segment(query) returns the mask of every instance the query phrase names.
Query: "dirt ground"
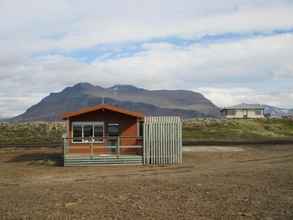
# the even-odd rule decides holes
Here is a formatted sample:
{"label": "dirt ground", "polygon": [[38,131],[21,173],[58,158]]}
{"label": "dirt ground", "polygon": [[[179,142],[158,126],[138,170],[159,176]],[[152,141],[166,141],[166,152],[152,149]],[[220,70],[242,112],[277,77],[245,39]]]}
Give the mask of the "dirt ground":
{"label": "dirt ground", "polygon": [[58,162],[60,155],[56,149],[20,150],[0,150],[0,219],[7,219],[263,219],[267,220],[276,219],[293,219],[293,146],[262,146],[260,147],[242,147],[240,151],[212,151],[184,152],[184,164],[180,166],[159,167],[141,166],[77,167],[62,167]]}

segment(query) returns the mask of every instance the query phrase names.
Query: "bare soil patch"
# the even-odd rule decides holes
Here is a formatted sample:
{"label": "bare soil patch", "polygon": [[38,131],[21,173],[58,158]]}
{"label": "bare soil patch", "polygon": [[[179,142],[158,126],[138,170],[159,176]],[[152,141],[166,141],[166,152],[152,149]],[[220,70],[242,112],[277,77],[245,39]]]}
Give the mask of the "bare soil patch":
{"label": "bare soil patch", "polygon": [[147,166],[63,167],[60,163],[60,149],[8,150],[0,150],[0,219],[7,219],[293,219],[293,146],[286,146],[268,145],[259,147],[242,147],[243,151],[214,151],[184,152],[184,164],[180,166],[155,167]]}
{"label": "bare soil patch", "polygon": [[236,147],[214,146],[187,146],[183,148],[184,153],[185,152],[233,152],[244,151],[244,148],[240,147]]}

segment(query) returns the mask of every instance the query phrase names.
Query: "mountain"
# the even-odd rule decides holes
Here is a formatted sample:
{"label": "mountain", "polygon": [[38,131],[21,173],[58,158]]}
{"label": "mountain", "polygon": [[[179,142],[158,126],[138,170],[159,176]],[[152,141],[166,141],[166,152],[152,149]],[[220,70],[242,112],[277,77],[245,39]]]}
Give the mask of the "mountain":
{"label": "mountain", "polygon": [[268,114],[272,117],[274,117],[278,118],[290,115],[290,110],[288,109],[276,107],[275,106],[263,105],[264,109],[265,108],[264,112],[266,113],[264,114]]}
{"label": "mountain", "polygon": [[183,90],[148,90],[129,85],[116,85],[108,88],[104,88],[99,86],[95,86],[89,83],[80,83],[66,88],[60,92],[56,93],[52,93],[37,104],[32,106],[24,113],[10,120],[13,121],[49,121],[60,120],[63,112],[70,111],[76,111],[83,107],[92,106],[103,103],[102,102],[126,108],[130,110],[143,112],[147,115],[177,115],[185,118],[209,116],[212,117],[216,117],[220,115],[219,110],[215,105],[199,93]]}
{"label": "mountain", "polygon": [[1,122],[5,122],[9,119],[5,118],[0,118],[0,124]]}

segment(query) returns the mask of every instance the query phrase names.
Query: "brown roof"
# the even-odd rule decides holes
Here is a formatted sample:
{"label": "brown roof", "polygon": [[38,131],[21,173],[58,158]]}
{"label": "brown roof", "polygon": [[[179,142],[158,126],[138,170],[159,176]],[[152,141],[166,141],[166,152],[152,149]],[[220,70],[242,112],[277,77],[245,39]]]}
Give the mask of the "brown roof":
{"label": "brown roof", "polygon": [[144,114],[139,112],[135,112],[129,111],[125,109],[118,107],[113,106],[108,104],[100,104],[93,107],[88,107],[80,109],[78,112],[65,112],[63,115],[63,120],[67,119],[71,117],[76,116],[87,113],[104,109],[116,112],[123,114],[128,115],[139,118],[143,118],[144,116]]}

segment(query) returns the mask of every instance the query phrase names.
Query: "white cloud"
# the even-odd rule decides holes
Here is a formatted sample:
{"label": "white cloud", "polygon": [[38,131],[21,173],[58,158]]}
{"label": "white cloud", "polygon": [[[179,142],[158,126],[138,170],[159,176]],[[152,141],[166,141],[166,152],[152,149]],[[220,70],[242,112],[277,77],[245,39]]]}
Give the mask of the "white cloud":
{"label": "white cloud", "polygon": [[155,0],[141,1],[127,0],[123,1],[109,0],[92,1],[85,3],[81,1],[53,0],[44,2],[35,0],[21,2],[14,0],[3,0],[0,10],[0,15],[6,19],[0,19],[0,34],[5,41],[8,49],[13,45],[26,51],[44,51],[52,49],[63,49],[68,50],[72,49],[90,47],[103,43],[109,43],[125,41],[140,41],[158,37],[164,37],[172,35],[188,38],[201,36],[207,34],[219,34],[237,32],[271,31],[276,29],[293,28],[293,5],[287,1],[260,1],[244,0],[235,2],[226,0],[217,2],[210,0],[204,2],[193,0],[178,1],[174,0]]}
{"label": "white cloud", "polygon": [[[235,82],[247,86],[252,83],[262,87],[275,87],[275,83],[284,80],[293,82],[293,73],[290,69],[290,64],[293,48],[293,35],[288,35],[252,39],[222,44],[212,44],[207,47],[196,44],[184,48],[165,43],[147,44],[143,46],[145,50],[131,57],[108,60],[97,60],[91,63],[86,63],[70,58],[58,55],[53,56],[49,55],[38,59],[29,59],[7,69],[11,75],[2,75],[2,81],[1,90],[6,92],[5,96],[18,96],[22,95],[35,98],[35,93],[48,93],[60,90],[65,87],[82,81],[86,81],[103,86],[110,86],[114,84],[132,84],[152,89],[164,88],[169,89],[193,89],[203,84],[205,89],[209,85],[220,85],[228,87]],[[247,100],[241,94],[248,94],[251,98],[255,92],[247,88],[248,90],[238,89],[231,93],[215,90],[201,90],[214,101],[222,105],[228,105]],[[263,95],[261,100],[275,103],[284,106],[287,98],[287,105],[290,106],[290,99],[285,95],[280,97],[280,102],[270,94],[267,96]],[[18,88],[12,91],[11,88]],[[287,71],[279,71],[283,69]]]}
{"label": "white cloud", "polygon": [[0,119],[3,118],[8,118],[24,112],[25,110],[38,102],[43,98],[45,94],[29,94],[31,95],[26,97],[22,96],[9,96],[11,97],[0,96]]}
{"label": "white cloud", "polygon": [[[274,80],[282,79],[284,76],[279,73],[282,68],[287,66],[293,55],[293,35],[282,35],[282,36],[252,39],[239,41],[234,43],[214,44],[207,47],[195,44],[188,47],[182,48],[167,44],[148,44],[144,47],[148,49],[131,57],[113,60],[103,61],[98,60],[92,64],[99,72],[116,74],[116,76],[108,78],[110,81],[103,83],[110,84],[119,81],[123,83],[138,83],[151,88],[158,88],[164,86],[167,81],[168,88],[184,88],[201,83],[251,82],[269,80],[276,79]],[[286,71],[286,78],[293,79],[293,72]]]}
{"label": "white cloud", "polygon": [[[233,100],[233,94],[228,94],[224,91],[219,91],[218,98],[215,88],[220,87],[226,89],[237,84],[234,89],[245,88],[249,94],[263,94],[262,100],[282,105],[292,106],[290,93],[279,91],[280,95],[271,94],[270,91],[277,90],[277,84],[293,82],[293,68],[291,60],[293,55],[293,34],[282,34],[274,36],[253,37],[254,32],[269,32],[293,28],[293,1],[281,0],[241,0],[237,1],[227,0],[220,1],[208,0],[204,1],[190,0],[132,0],[118,1],[110,0],[88,1],[86,4],[82,1],[57,0],[45,1],[30,0],[26,1],[0,0],[0,7],[0,107],[0,115],[14,115],[23,111],[33,103],[40,99],[40,94],[44,95],[81,81],[86,81],[99,85],[108,86],[119,83],[132,84],[148,88],[185,89],[193,89],[200,88],[218,103],[228,104],[244,100],[241,96],[246,91],[238,91]],[[132,42],[141,42],[160,37],[175,37],[195,39],[204,35],[223,34],[229,33],[245,33],[253,35],[251,39],[236,40],[232,42],[220,42],[207,45],[197,44],[181,47],[163,42],[151,43],[142,43],[144,50],[133,55],[110,60],[98,59],[90,63],[83,62],[82,58],[76,59],[52,53],[59,50],[67,52],[78,48],[85,49],[103,43],[111,45],[127,42],[131,48]],[[37,58],[33,55],[40,53],[44,56]],[[266,93],[258,93],[263,88],[267,89]]]}
{"label": "white cloud", "polygon": [[227,107],[235,105],[242,103],[255,104],[264,104],[281,107],[287,108],[289,102],[293,104],[293,90],[281,91],[275,92],[265,91],[267,92],[252,89],[248,88],[210,88],[199,88],[195,90],[202,93],[209,99],[216,104],[221,107]]}

